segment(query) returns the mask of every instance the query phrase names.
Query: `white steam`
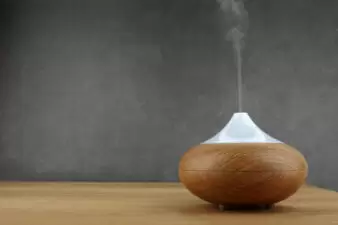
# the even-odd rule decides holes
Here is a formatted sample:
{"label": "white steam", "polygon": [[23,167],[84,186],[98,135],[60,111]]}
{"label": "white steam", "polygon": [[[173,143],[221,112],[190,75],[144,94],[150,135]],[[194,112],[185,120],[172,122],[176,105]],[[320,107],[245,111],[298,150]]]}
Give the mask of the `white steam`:
{"label": "white steam", "polygon": [[230,27],[226,34],[226,40],[231,41],[233,45],[234,50],[237,69],[237,74],[238,96],[238,111],[241,112],[242,110],[242,57],[241,53],[245,45],[244,38],[248,28],[248,24],[249,20],[248,17],[248,13],[245,8],[243,0],[216,0],[220,5],[221,10],[222,10],[230,21],[231,22]]}

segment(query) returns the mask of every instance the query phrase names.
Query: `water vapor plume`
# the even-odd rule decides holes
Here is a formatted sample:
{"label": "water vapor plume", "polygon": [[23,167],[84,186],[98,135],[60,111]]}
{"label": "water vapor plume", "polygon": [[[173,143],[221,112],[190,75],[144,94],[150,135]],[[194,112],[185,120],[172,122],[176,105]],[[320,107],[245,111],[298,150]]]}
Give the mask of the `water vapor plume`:
{"label": "water vapor plume", "polygon": [[243,0],[217,0],[223,13],[224,13],[229,21],[227,21],[230,25],[230,29],[226,33],[225,37],[227,41],[231,41],[234,49],[235,58],[237,70],[237,81],[238,107],[238,111],[241,112],[243,107],[242,100],[242,52],[245,46],[244,38],[248,29],[249,20],[248,17],[248,13],[245,8]]}

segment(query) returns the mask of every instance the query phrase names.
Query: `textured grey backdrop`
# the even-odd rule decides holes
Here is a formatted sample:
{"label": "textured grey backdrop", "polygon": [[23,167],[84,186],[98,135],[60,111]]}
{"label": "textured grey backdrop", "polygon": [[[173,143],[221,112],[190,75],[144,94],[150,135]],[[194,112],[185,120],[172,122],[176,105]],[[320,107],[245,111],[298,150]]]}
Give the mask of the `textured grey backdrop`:
{"label": "textured grey backdrop", "polygon": [[[172,0],[46,1],[23,0],[19,1],[2,1],[0,18],[0,178],[26,180],[91,180],[168,181],[177,180],[177,166],[179,158],[188,147],[209,138],[224,125],[236,109],[235,70],[231,44],[224,41],[224,23],[216,2],[212,0]],[[245,3],[250,16],[250,26],[244,58],[244,107],[262,128],[272,135],[298,148],[305,154],[310,166],[309,182],[338,190],[337,167],[338,149],[338,1],[328,0],[250,0]]]}

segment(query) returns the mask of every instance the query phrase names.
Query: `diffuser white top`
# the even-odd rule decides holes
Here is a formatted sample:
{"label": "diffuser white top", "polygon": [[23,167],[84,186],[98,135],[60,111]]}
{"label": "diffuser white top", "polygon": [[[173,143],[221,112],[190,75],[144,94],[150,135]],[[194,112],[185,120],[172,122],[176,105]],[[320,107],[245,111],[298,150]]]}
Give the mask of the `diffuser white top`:
{"label": "diffuser white top", "polygon": [[270,136],[260,129],[253,121],[247,113],[243,112],[234,113],[232,117],[225,127],[218,133],[216,135],[202,144],[225,143],[283,143],[278,140]]}

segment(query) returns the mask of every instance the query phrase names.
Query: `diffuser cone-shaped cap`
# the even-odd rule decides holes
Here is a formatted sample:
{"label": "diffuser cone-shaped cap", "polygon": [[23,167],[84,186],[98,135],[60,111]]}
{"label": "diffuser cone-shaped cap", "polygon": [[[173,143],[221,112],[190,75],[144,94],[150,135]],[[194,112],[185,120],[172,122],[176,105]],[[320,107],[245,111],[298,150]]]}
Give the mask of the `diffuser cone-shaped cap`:
{"label": "diffuser cone-shaped cap", "polygon": [[260,129],[253,121],[247,113],[241,112],[239,113],[234,113],[232,117],[225,127],[218,133],[213,137],[203,143],[204,144],[229,143],[282,143],[282,142],[270,136]]}

